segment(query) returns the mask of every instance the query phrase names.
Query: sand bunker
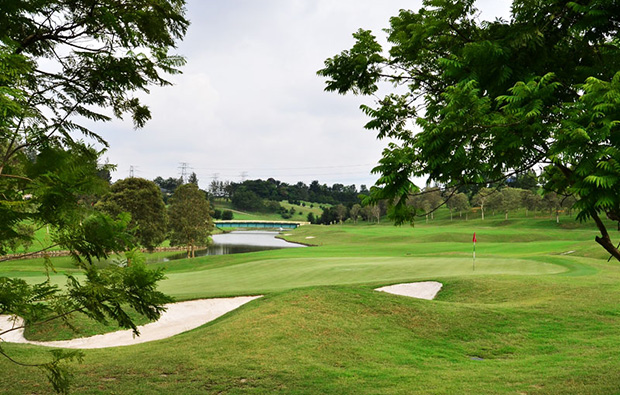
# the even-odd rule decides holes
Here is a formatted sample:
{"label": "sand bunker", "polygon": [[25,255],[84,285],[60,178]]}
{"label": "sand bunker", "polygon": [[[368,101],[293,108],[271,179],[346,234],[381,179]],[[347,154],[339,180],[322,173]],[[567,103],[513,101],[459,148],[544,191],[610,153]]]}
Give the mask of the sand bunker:
{"label": "sand bunker", "polygon": [[[140,336],[136,338],[131,330],[124,330],[83,338],[69,340],[44,342],[30,341],[24,338],[24,329],[20,328],[2,335],[0,341],[15,343],[25,343],[50,347],[84,349],[126,346],[162,339],[196,328],[221,316],[261,296],[247,296],[243,297],[206,299],[175,303],[166,305],[167,309],[158,321],[144,325],[139,327]],[[378,288],[375,290],[405,296],[431,300],[435,297],[442,287],[441,283],[433,281],[400,284]],[[11,328],[23,326],[23,319],[2,314],[0,318],[0,333]]]}
{"label": "sand bunker", "polygon": [[[83,338],[61,341],[39,342],[26,340],[23,335],[24,329],[18,329],[4,334],[0,340],[15,343],[25,343],[50,347],[83,349],[102,348],[132,345],[166,338],[198,327],[223,315],[260,296],[247,296],[243,297],[207,299],[175,303],[166,305],[167,311],[163,313],[158,321],[138,327],[141,335],[136,338],[131,330],[124,330]],[[18,317],[14,321],[11,316],[3,315],[0,319],[0,332],[23,325],[23,320]]]}
{"label": "sand bunker", "polygon": [[393,294],[417,298],[431,300],[435,298],[435,297],[442,287],[441,283],[433,281],[428,281],[424,282],[420,282],[399,284],[374,289],[377,291],[385,292]]}

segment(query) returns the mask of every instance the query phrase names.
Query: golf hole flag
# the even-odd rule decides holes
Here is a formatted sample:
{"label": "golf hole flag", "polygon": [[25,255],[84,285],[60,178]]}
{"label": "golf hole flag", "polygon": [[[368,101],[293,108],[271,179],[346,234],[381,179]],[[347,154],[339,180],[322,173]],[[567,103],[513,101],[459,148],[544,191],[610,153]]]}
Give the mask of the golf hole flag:
{"label": "golf hole flag", "polygon": [[475,272],[475,248],[477,240],[476,238],[476,234],[474,231],[473,238],[473,269]]}

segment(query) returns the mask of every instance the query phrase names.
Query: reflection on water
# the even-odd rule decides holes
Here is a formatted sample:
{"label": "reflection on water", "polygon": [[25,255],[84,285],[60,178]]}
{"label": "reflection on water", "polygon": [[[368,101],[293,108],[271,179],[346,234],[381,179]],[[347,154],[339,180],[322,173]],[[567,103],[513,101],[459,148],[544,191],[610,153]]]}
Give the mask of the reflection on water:
{"label": "reflection on water", "polygon": [[[287,248],[306,247],[302,245],[288,242],[284,240],[275,238],[280,232],[260,231],[234,231],[229,233],[214,235],[212,236],[214,244],[205,249],[195,251],[196,257],[210,255],[218,255],[244,253]],[[164,262],[172,260],[187,258],[187,252],[180,252],[168,256],[153,260],[149,260],[149,262]]]}
{"label": "reflection on water", "polygon": [[302,245],[288,242],[284,240],[275,238],[280,232],[270,231],[234,231],[229,233],[214,235],[212,237],[215,245],[241,245],[261,247],[285,248],[302,247]]}

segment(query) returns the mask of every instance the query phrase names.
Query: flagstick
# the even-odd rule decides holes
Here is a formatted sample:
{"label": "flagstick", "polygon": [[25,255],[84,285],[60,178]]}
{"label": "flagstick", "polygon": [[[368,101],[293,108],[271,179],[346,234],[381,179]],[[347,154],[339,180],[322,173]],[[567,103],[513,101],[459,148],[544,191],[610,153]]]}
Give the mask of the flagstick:
{"label": "flagstick", "polygon": [[476,244],[474,241],[473,246],[473,271],[475,271],[475,248]]}

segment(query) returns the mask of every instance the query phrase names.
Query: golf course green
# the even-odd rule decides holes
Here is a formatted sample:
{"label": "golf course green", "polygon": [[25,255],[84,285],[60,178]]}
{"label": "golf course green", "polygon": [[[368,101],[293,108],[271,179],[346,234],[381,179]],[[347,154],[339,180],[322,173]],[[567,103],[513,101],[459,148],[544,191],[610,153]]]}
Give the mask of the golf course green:
{"label": "golf course green", "polygon": [[[411,394],[497,393],[518,394],[579,393],[620,393],[620,358],[616,357],[620,341],[620,267],[594,241],[595,227],[567,220],[557,225],[553,219],[529,217],[506,221],[497,219],[468,221],[441,220],[396,228],[389,223],[301,227],[282,236],[291,241],[314,245],[310,248],[287,249],[235,255],[211,256],[152,265],[166,267],[167,278],[159,288],[179,300],[261,294],[266,295],[204,326],[164,340],[132,346],[85,351],[83,363],[74,363],[74,394],[157,394],[252,393],[313,394],[330,393]],[[0,381],[1,394],[53,393],[42,372],[0,360],[5,379]],[[440,281],[444,286],[434,301],[421,300],[373,291],[378,286],[426,280]],[[1,267],[2,275],[20,276],[34,282],[46,278],[39,261],[8,262]],[[42,361],[50,350],[32,345],[4,344],[5,349],[22,362]],[[58,258],[51,281],[64,283],[64,272],[74,272],[67,258]],[[68,335],[54,326],[30,335],[48,340]],[[76,336],[113,329],[85,325],[87,331]],[[475,267],[472,257],[474,231],[477,238]]]}

